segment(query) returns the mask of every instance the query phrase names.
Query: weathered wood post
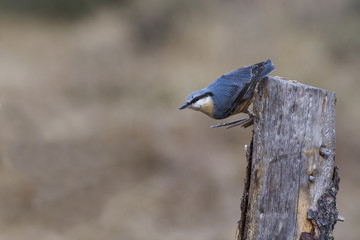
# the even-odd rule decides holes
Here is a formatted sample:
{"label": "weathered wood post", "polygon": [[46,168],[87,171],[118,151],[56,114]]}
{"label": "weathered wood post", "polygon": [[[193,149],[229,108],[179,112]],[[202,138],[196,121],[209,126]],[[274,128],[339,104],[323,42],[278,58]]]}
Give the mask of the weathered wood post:
{"label": "weathered wood post", "polygon": [[335,150],[335,111],[336,97],[335,93],[278,78],[271,77],[261,82],[255,95],[254,106],[255,120],[251,146],[247,150],[248,162],[247,175],[241,207],[242,215],[239,224],[240,233],[237,239],[294,239],[333,239],[332,231],[338,217],[336,207],[336,194],[338,190],[339,179],[336,168],[334,168]]}

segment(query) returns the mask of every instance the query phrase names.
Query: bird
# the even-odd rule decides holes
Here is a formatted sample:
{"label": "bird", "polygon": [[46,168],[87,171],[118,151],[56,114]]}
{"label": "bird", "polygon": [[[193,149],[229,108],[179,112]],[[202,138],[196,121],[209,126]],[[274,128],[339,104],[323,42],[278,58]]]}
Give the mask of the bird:
{"label": "bird", "polygon": [[206,87],[202,89],[195,91],[188,95],[185,101],[185,104],[180,107],[179,110],[189,108],[203,113],[214,119],[224,119],[230,116],[240,113],[245,113],[250,116],[247,118],[218,124],[210,127],[213,128],[227,126],[228,129],[239,125],[245,128],[253,124],[255,115],[248,109],[253,100],[254,92],[259,81],[267,77],[275,68],[271,60],[271,59],[251,65],[243,67],[225,74],[218,78]]}

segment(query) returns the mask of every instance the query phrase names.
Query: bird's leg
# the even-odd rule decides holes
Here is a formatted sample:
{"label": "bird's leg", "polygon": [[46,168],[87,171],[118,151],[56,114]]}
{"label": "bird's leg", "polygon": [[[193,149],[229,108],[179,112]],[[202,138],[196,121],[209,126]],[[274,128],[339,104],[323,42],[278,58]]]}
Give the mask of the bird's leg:
{"label": "bird's leg", "polygon": [[253,125],[254,121],[254,119],[256,116],[251,110],[247,109],[247,110],[243,112],[246,113],[250,116],[249,117],[245,119],[244,118],[242,122],[235,123],[231,125],[228,127],[227,128],[227,129],[240,125],[242,127],[246,128],[252,125]]}
{"label": "bird's leg", "polygon": [[226,128],[228,129],[233,127],[238,126],[246,128],[252,125],[254,121],[254,118],[252,117],[248,117],[250,118],[242,119],[242,121],[237,123],[232,124]]}
{"label": "bird's leg", "polygon": [[211,126],[211,128],[215,128],[219,127],[228,126],[227,129],[240,125],[242,127],[246,128],[252,125],[253,124],[255,115],[250,110],[246,110],[245,113],[249,114],[249,117],[247,118],[242,119],[230,122],[221,123],[216,125]]}
{"label": "bird's leg", "polygon": [[234,121],[222,123],[215,125],[211,126],[211,128],[223,127],[224,126],[232,125],[236,124],[239,125],[248,120],[248,118],[244,118],[246,119],[242,119]]}

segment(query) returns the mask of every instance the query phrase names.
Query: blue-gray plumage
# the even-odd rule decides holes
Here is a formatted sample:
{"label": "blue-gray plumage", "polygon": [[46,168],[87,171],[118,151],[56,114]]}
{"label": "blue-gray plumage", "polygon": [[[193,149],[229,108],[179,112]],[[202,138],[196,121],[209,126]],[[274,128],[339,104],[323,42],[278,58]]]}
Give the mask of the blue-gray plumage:
{"label": "blue-gray plumage", "polygon": [[[249,113],[248,108],[252,101],[254,91],[258,82],[274,70],[274,66],[270,60],[269,60],[252,65],[244,67],[225,74],[217,79],[205,88],[195,91],[188,96],[184,105],[179,109],[190,108],[202,112],[215,119],[223,119],[235,114],[243,112],[244,113]],[[246,127],[250,124],[251,126],[253,119],[250,113],[250,118],[217,125],[215,127],[231,125],[230,127],[241,125]]]}

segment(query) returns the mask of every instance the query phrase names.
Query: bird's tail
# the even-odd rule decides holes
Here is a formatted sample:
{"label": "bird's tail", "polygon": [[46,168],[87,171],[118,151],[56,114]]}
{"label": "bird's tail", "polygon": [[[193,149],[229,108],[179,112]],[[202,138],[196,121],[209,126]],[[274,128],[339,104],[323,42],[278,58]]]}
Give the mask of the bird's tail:
{"label": "bird's tail", "polygon": [[252,71],[252,75],[250,85],[247,89],[246,93],[244,95],[244,99],[249,98],[252,96],[254,88],[259,81],[265,77],[275,69],[275,67],[272,63],[270,59],[250,66],[248,67],[250,67]]}
{"label": "bird's tail", "polygon": [[275,66],[273,65],[270,59],[253,65],[253,72],[256,79],[259,80],[263,78],[270,73],[275,69]]}

